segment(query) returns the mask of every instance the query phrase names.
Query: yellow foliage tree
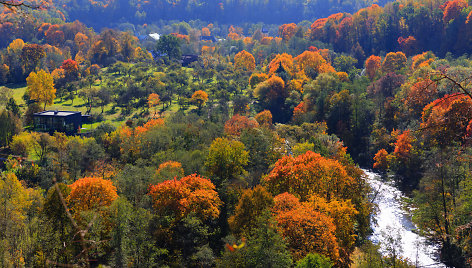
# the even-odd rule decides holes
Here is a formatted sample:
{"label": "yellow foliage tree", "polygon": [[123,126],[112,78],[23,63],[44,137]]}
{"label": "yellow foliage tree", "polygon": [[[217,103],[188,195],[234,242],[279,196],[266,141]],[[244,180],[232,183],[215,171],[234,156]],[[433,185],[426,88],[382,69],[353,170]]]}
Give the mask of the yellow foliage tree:
{"label": "yellow foliage tree", "polygon": [[48,73],[43,70],[41,70],[36,73],[32,71],[26,80],[27,82],[27,90],[29,95],[31,99],[38,101],[40,103],[44,104],[44,109],[46,109],[46,106],[52,104],[55,97],[56,90],[54,87],[54,83],[52,75]]}

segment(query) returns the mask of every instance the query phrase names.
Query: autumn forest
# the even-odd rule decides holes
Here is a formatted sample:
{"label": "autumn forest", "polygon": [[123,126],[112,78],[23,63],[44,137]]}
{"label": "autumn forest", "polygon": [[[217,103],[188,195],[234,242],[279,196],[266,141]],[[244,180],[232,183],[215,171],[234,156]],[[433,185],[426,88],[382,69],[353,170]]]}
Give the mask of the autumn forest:
{"label": "autumn forest", "polygon": [[[325,1],[319,0],[236,1],[192,0],[114,0],[0,0],[0,267],[419,267],[415,260],[403,256],[401,238],[386,233],[383,241],[371,239],[380,209],[375,201],[381,191],[370,184],[368,173],[375,172],[378,180],[399,190],[403,197],[399,201],[416,234],[437,250],[432,255],[439,267],[472,267],[472,41],[472,0]],[[65,116],[80,115],[72,124]]]}

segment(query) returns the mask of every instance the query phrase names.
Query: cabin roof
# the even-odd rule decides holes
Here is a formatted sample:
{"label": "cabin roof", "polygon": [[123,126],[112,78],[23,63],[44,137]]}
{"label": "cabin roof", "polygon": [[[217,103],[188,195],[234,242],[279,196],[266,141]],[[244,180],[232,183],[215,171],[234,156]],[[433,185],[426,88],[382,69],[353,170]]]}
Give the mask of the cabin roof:
{"label": "cabin roof", "polygon": [[81,114],[81,112],[75,111],[63,111],[50,110],[41,112],[38,113],[34,113],[34,116],[52,116],[65,117],[76,114]]}

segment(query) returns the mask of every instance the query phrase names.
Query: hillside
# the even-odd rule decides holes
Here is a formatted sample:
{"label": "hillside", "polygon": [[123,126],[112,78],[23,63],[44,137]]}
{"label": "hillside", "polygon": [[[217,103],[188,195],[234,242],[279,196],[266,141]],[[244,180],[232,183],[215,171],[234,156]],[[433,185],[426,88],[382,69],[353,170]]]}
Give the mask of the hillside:
{"label": "hillside", "polygon": [[[395,208],[406,209],[416,227],[415,235],[438,246],[436,262],[455,267],[471,267],[471,165],[472,107],[469,21],[472,11],[469,1],[402,0],[380,6],[367,1],[338,2],[318,1],[171,1],[136,2],[112,1],[32,2],[48,9],[5,7],[0,15],[0,267],[94,266],[133,267],[309,267],[314,263],[321,267],[415,267],[415,260],[402,258],[400,245],[404,237],[380,233],[382,243],[371,242],[372,218],[377,208],[373,202],[380,189],[371,189],[368,181],[401,189]],[[71,129],[67,119],[42,120],[33,114],[45,110],[79,111],[88,115],[86,124]],[[361,167],[378,172],[368,180]],[[56,131],[68,127],[70,136]],[[48,125],[52,131],[39,132]]]}

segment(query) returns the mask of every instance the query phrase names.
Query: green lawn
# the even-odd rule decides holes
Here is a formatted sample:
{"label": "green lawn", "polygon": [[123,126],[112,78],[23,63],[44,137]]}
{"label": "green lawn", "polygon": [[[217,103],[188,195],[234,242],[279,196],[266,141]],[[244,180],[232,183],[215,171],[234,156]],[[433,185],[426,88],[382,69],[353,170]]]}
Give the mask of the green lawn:
{"label": "green lawn", "polygon": [[[103,114],[103,121],[91,124],[84,124],[82,129],[88,129],[88,130],[96,128],[100,124],[106,122],[111,124],[117,127],[124,124],[128,119],[135,118],[141,118],[140,114],[143,110],[143,108],[133,110],[131,114],[124,116],[122,114],[122,108],[117,107],[113,110],[113,104],[109,104],[104,107],[103,112],[101,107],[92,107],[91,114],[96,115]],[[84,100],[76,96],[74,101],[57,98],[54,101],[52,105],[46,106],[46,110],[56,110],[79,111],[85,114],[88,110]],[[9,85],[5,87],[12,90],[12,95],[16,102],[24,112],[26,109],[26,105],[23,99],[23,96],[26,91],[26,83],[21,83],[23,84]],[[171,106],[166,109],[163,116],[177,112],[180,108],[177,98],[176,96],[172,102]],[[106,68],[102,69],[103,78],[103,82],[108,79],[118,79],[125,75],[110,74],[106,72]],[[98,89],[106,83],[100,83],[97,81],[91,86]],[[188,110],[198,109],[195,105],[189,105]],[[192,70],[191,68],[186,68],[185,71],[190,74]],[[153,73],[155,72],[151,67],[148,72]],[[189,74],[189,84],[193,83]],[[159,111],[162,107],[162,104],[158,106]],[[126,64],[127,68],[132,64]],[[212,81],[213,84],[216,81]]]}

